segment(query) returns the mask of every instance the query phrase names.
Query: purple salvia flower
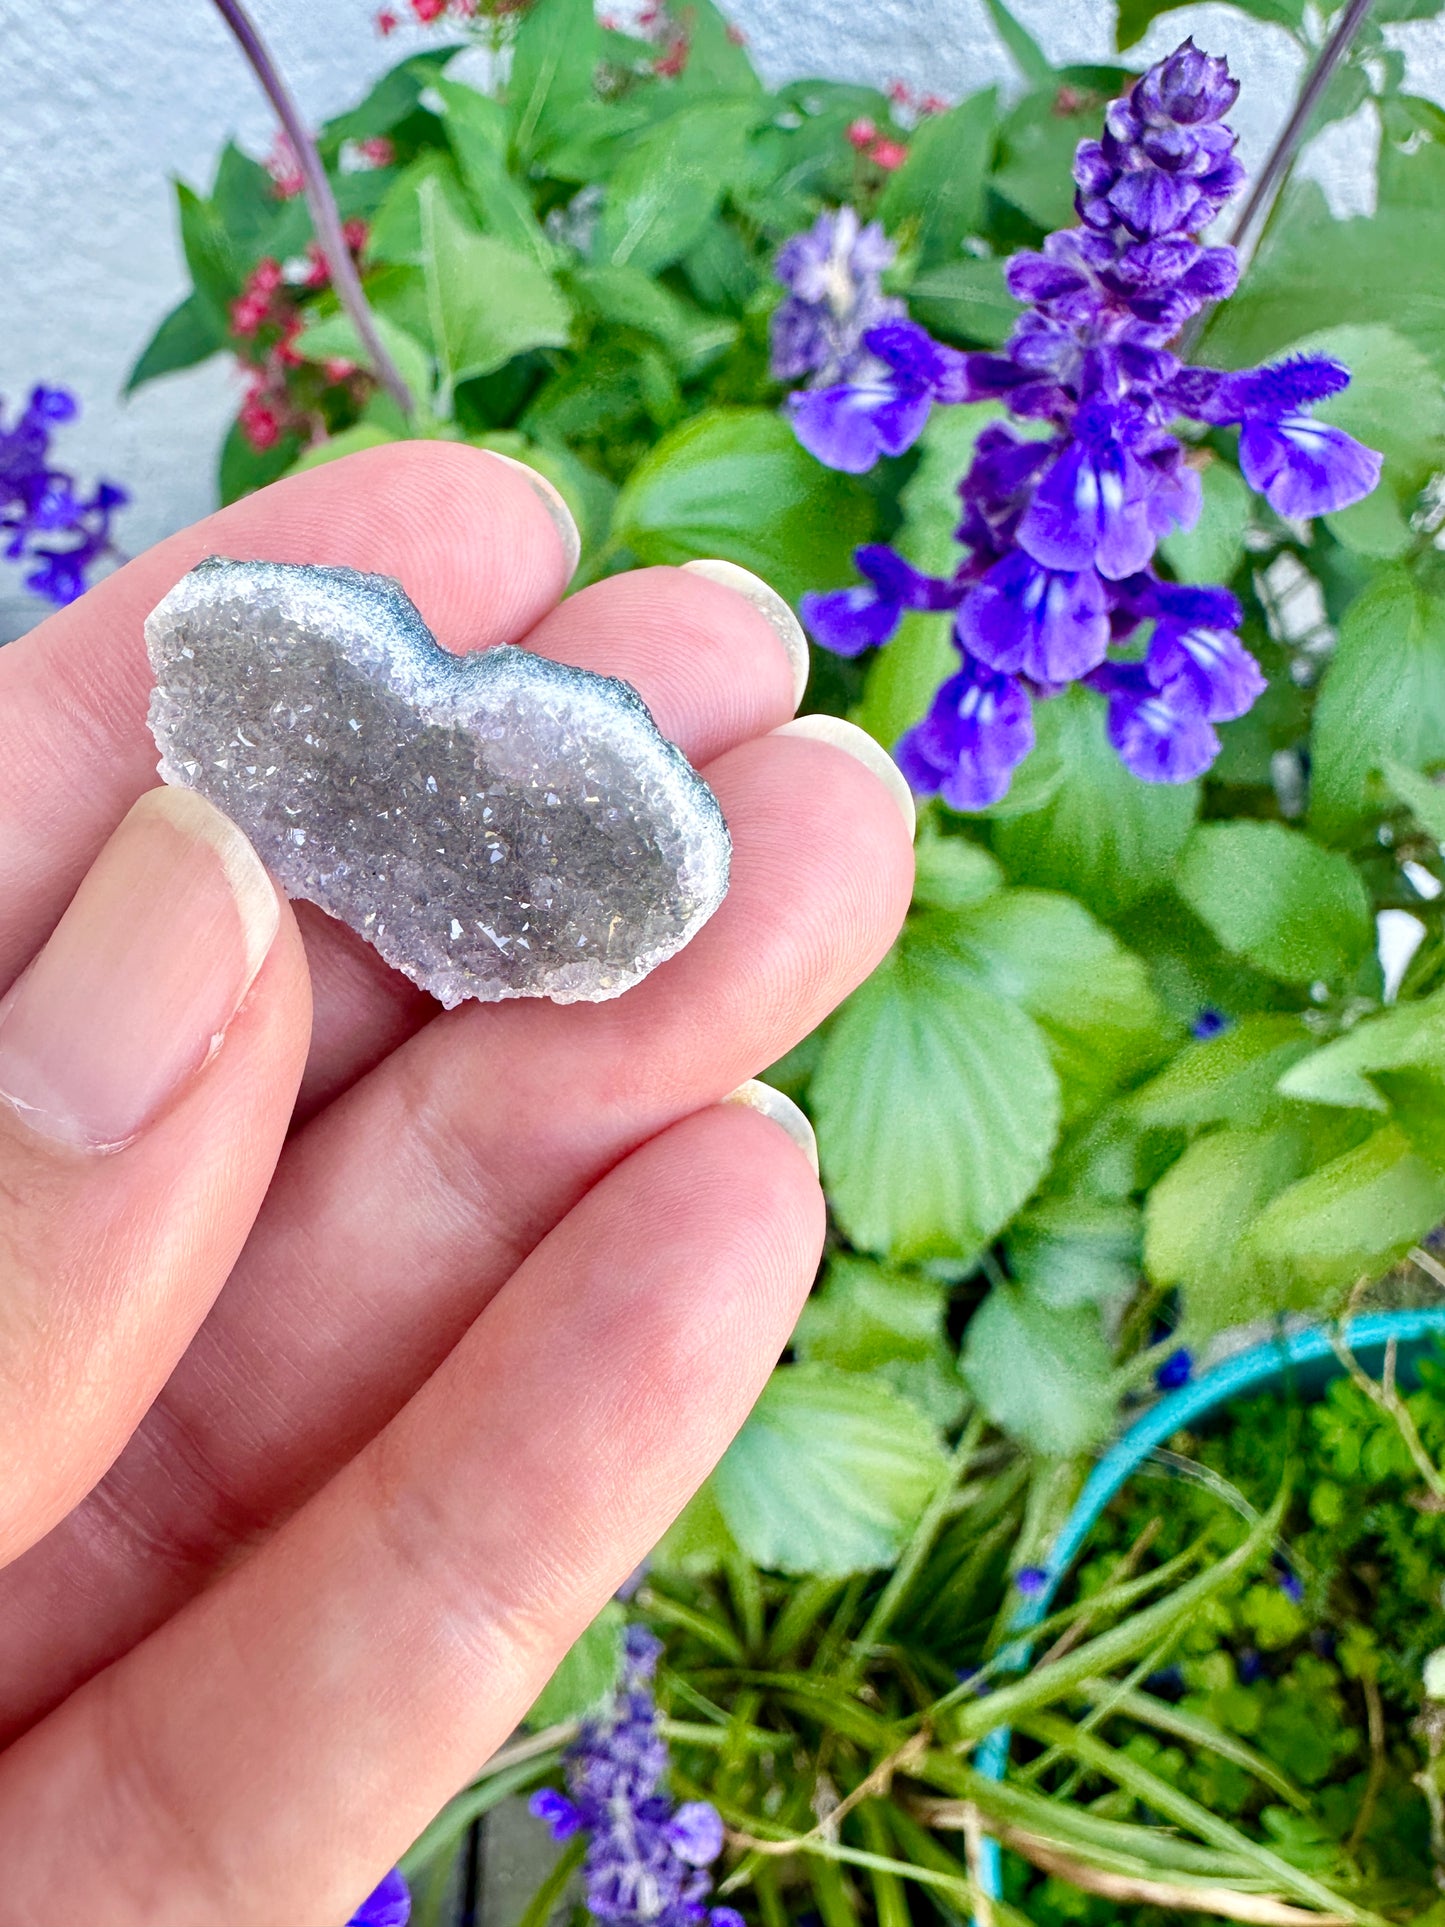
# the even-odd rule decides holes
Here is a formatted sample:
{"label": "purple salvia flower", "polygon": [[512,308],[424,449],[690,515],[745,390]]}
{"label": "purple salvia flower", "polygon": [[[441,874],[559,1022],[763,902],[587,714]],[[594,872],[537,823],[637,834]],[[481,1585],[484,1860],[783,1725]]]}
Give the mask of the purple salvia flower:
{"label": "purple salvia flower", "polygon": [[790,292],[774,312],[771,323],[772,373],[780,382],[812,378],[821,387],[849,380],[867,359],[863,336],[880,323],[906,315],[902,300],[882,294],[880,275],[894,260],[896,251],[876,221],[863,226],[852,206],[823,212],[810,230],[791,238],[778,253],[774,273]]}
{"label": "purple salvia flower", "polygon": [[[888,321],[863,337],[870,360],[850,381],[794,394],[788,406],[800,441],[829,465],[858,472],[917,439],[933,403],[993,398],[1034,431],[1027,438],[997,424],[983,430],[961,488],[963,560],[950,579],[920,578],[879,544],[859,553],[869,587],[807,597],[803,613],[820,644],[851,656],[889,640],[904,608],[955,608],[954,637],[964,661],[897,752],[911,783],[959,808],[985,808],[999,799],[1032,739],[1031,701],[1082,679],[1107,699],[1109,739],[1129,769],[1144,781],[1180,783],[1202,775],[1220,749],[1214,725],[1244,715],[1264,687],[1263,674],[1236,634],[1243,612],[1226,590],[1173,585],[1152,573],[1157,542],[1196,521],[1203,501],[1199,471],[1172,429],[1178,417],[1238,427],[1244,476],[1282,516],[1317,516],[1362,498],[1379,479],[1380,457],[1307,411],[1347,383],[1347,370],[1321,356],[1235,373],[1182,366],[1171,345],[1184,323],[1233,291],[1239,269],[1234,251],[1198,240],[1244,179],[1223,121],[1239,90],[1224,65],[1188,40],[1108,107],[1102,138],[1079,145],[1074,170],[1080,226],[1052,234],[1007,264],[1009,290],[1027,305],[1002,353],[952,356],[912,323]],[[1142,660],[1111,661],[1107,652],[1149,623]]]}
{"label": "purple salvia flower", "polygon": [[1107,731],[1110,742],[1127,768],[1144,782],[1184,783],[1202,775],[1219,752],[1219,738],[1207,719],[1192,702],[1180,702],[1173,692],[1155,689],[1143,665],[1109,663],[1090,674],[1088,684],[1107,697]]}
{"label": "purple salvia flower", "polygon": [[347,1923],[347,1927],[404,1927],[411,1917],[411,1897],[405,1881],[398,1870],[392,1869]]}
{"label": "purple salvia flower", "polygon": [[675,1807],[661,1787],[669,1764],[650,1684],[662,1646],[646,1628],[632,1624],[625,1633],[623,1676],[606,1715],[585,1723],[565,1758],[568,1795],[544,1788],[532,1796],[531,1811],[547,1823],[558,1841],[582,1833],[587,1839],[585,1866],[588,1909],[596,1919],[635,1927],[742,1927],[735,1910],[706,1908],[712,1880],[705,1870],[722,1851],[725,1829],[715,1807],[700,1801]]}
{"label": "purple salvia flower", "polygon": [[894,756],[910,785],[921,794],[940,793],[951,807],[963,811],[987,808],[1007,793],[1014,770],[1035,744],[1030,692],[1017,677],[994,673],[981,664],[969,662],[939,688],[927,717],[902,737]]}
{"label": "purple salvia flower", "polygon": [[[128,499],[123,489],[102,481],[88,499],[81,501],[73,477],[50,464],[50,440],[53,429],[74,419],[79,411],[75,398],[65,389],[36,386],[24,410],[7,430],[0,419],[0,529],[6,559],[34,564],[23,580],[30,591],[61,606],[74,600],[88,587],[87,573],[96,561],[114,552],[111,530],[112,516]],[[64,546],[36,541],[41,537],[74,537]]]}
{"label": "purple salvia flower", "polygon": [[919,572],[886,545],[864,545],[855,552],[855,564],[869,585],[836,591],[804,593],[800,606],[807,624],[823,646],[844,657],[853,657],[890,640],[905,609],[936,610],[954,607],[959,599],[953,585]]}
{"label": "purple salvia flower", "polygon": [[852,381],[796,391],[788,400],[788,412],[799,442],[827,466],[848,473],[865,473],[883,456],[897,456],[912,446],[922,431],[934,402],[956,402],[971,398],[964,354],[933,341],[923,328],[906,319],[886,321],[863,336],[866,355]]}

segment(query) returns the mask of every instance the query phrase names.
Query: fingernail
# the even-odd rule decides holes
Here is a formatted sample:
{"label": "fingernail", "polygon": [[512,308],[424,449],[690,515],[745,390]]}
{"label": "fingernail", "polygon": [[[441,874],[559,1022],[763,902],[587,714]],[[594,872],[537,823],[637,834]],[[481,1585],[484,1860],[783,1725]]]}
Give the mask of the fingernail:
{"label": "fingernail", "polygon": [[801,624],[785,600],[761,578],[738,565],[722,559],[700,559],[682,565],[685,571],[693,573],[731,589],[752,604],[772,626],[787,654],[794,678],[794,706],[801,701],[808,680],[810,664],[808,645]]}
{"label": "fingernail", "polygon": [[819,1160],[816,1136],[809,1120],[797,1104],[783,1093],[757,1079],[752,1078],[722,1100],[726,1104],[742,1106],[757,1111],[779,1125],[805,1155],[815,1175],[819,1175]]}
{"label": "fingernail", "polygon": [[580,559],[582,544],[580,533],[572,513],[560,491],[548,478],[526,463],[489,448],[486,453],[520,473],[546,508],[562,541],[567,561],[567,575],[569,580],[574,573]]}
{"label": "fingernail", "polygon": [[276,889],[244,834],[201,796],[180,788],[156,788],[136,802],[100,854],[46,945],[0,1006],[0,1093],[36,1132],[90,1152],[120,1149],[135,1138],[213,1054],[254,981],[279,927]]}
{"label": "fingernail", "polygon": [[790,722],[773,731],[772,735],[792,735],[827,743],[852,756],[881,781],[903,816],[911,839],[916,829],[916,809],[912,793],[903,775],[887,752],[863,729],[841,718],[825,715],[811,715]]}

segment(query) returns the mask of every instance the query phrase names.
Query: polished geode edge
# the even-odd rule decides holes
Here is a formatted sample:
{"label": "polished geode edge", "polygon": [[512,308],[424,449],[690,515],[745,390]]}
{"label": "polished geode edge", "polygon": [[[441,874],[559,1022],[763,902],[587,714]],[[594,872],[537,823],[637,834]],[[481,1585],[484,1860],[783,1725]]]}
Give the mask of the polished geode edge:
{"label": "polished geode edge", "polygon": [[[696,902],[675,938],[604,990],[563,992],[494,985],[483,996],[447,997],[394,944],[359,930],[339,898],[330,898],[287,862],[285,849],[259,852],[289,898],[309,901],[360,935],[386,962],[451,1008],[473,997],[486,1003],[536,997],[559,1003],[612,1001],[682,950],[719,908],[730,886],[731,836],[716,796],[682,751],[662,734],[641,695],[627,681],[559,662],[506,643],[461,656],[440,646],[398,579],[342,566],[280,563],[209,555],[178,581],[145,620],[144,633],[155,683],[147,718],[160,755],[157,768],[163,783],[204,792],[204,786],[169,760],[160,727],[170,663],[167,629],[191,613],[239,601],[249,619],[265,621],[265,605],[285,599],[285,616],[334,634],[355,663],[369,656],[379,675],[425,724],[462,727],[484,710],[488,691],[544,690],[577,710],[588,709],[612,731],[622,719],[636,759],[672,779],[695,814],[697,853],[681,878]],[[337,612],[350,603],[354,623],[338,633]]]}

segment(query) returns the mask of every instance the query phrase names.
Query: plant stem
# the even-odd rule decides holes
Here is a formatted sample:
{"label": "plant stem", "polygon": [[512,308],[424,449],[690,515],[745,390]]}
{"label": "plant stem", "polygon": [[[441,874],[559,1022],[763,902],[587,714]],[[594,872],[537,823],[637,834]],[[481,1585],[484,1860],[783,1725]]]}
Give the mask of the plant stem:
{"label": "plant stem", "polygon": [[1267,213],[1293,162],[1308,129],[1308,125],[1328,83],[1370,10],[1371,0],[1350,0],[1339,22],[1318,55],[1301,88],[1294,107],[1271,152],[1229,236],[1229,245],[1240,249],[1258,218]]}
{"label": "plant stem", "polygon": [[311,217],[338,299],[351,320],[379,381],[410,422],[416,411],[416,400],[383,343],[345,238],[337,205],[316,144],[276,63],[240,0],[213,0],[217,10],[234,35],[272,105],[296,156]]}

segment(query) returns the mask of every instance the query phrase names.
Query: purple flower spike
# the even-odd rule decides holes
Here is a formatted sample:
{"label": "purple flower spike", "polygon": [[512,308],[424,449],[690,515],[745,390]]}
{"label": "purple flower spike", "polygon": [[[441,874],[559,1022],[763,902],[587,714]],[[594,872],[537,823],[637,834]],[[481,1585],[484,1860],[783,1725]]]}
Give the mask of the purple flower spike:
{"label": "purple flower spike", "polygon": [[1219,738],[1208,721],[1194,706],[1180,706],[1169,692],[1155,690],[1141,665],[1109,665],[1089,676],[1090,685],[1108,696],[1107,728],[1110,741],[1127,768],[1144,782],[1183,783],[1202,775],[1219,752]]}
{"label": "purple flower spike", "polygon": [[1040,684],[1055,685],[1076,679],[1103,662],[1111,635],[1105,586],[1091,568],[1072,572],[1046,569],[1020,548],[992,566],[962,604],[956,622],[958,645],[997,672],[1024,674]]}
{"label": "purple flower spike", "polygon": [[881,322],[906,315],[902,300],[882,294],[880,276],[895,260],[895,248],[876,221],[863,226],[851,206],[821,214],[811,230],[791,238],[778,253],[775,273],[790,293],[774,312],[771,325],[772,374],[783,381],[813,377],[823,387],[851,379],[867,356],[862,343],[866,333]]}
{"label": "purple flower spike", "polygon": [[926,719],[904,735],[894,755],[910,786],[921,795],[940,793],[951,808],[963,811],[981,810],[999,801],[1008,789],[1014,770],[1035,745],[1031,698],[1022,683],[1012,676],[994,674],[979,664],[965,662],[964,668],[940,686]]}
{"label": "purple flower spike", "polygon": [[411,1897],[404,1879],[398,1870],[392,1869],[351,1918],[346,1927],[405,1927],[411,1916]]}
{"label": "purple flower spike", "polygon": [[708,1927],[746,1927],[744,1916],[736,1910],[725,1906],[711,1909],[708,1915]]}
{"label": "purple flower spike", "polygon": [[588,1911],[599,1921],[625,1927],[727,1927],[739,1918],[729,1909],[706,1909],[712,1881],[705,1870],[725,1845],[723,1823],[715,1808],[704,1802],[689,1802],[675,1809],[663,1786],[668,1766],[668,1749],[660,1734],[652,1684],[662,1645],[647,1628],[633,1623],[624,1634],[622,1679],[605,1713],[585,1723],[564,1758],[569,1796],[548,1788],[532,1796],[531,1811],[548,1822],[558,1840],[577,1833],[586,1837],[585,1867]]}
{"label": "purple flower spike", "polygon": [[[1101,139],[1080,143],[1073,168],[1079,222],[1007,263],[1008,289],[1025,307],[1002,351],[959,356],[901,317],[868,326],[846,381],[810,362],[814,386],[788,401],[800,441],[831,466],[857,472],[912,445],[934,404],[991,399],[1025,428],[986,426],[960,488],[962,560],[950,580],[901,582],[875,559],[888,551],[859,552],[868,586],[805,598],[805,616],[821,643],[850,656],[889,639],[904,609],[956,607],[955,639],[965,661],[897,751],[911,783],[963,810],[998,802],[1032,740],[1032,701],[1082,679],[1107,700],[1109,739],[1129,770],[1147,782],[1186,782],[1204,773],[1220,749],[1214,725],[1244,715],[1266,686],[1262,671],[1239,637],[1242,610],[1225,590],[1183,588],[1154,574],[1154,550],[1173,530],[1193,528],[1204,502],[1199,459],[1173,431],[1181,414],[1207,425],[1239,424],[1242,473],[1282,516],[1320,515],[1362,498],[1378,481],[1381,457],[1307,412],[1348,383],[1348,371],[1325,356],[1303,356],[1243,372],[1182,366],[1175,349],[1186,323],[1235,289],[1239,265],[1233,248],[1205,246],[1200,237],[1244,180],[1224,117],[1240,91],[1225,65],[1187,40],[1108,107]],[[794,296],[857,281],[855,257],[870,230],[829,226],[826,275],[819,227],[787,246],[779,267]],[[1109,660],[1147,622],[1145,659]]]}
{"label": "purple flower spike", "polygon": [[[72,477],[49,463],[51,430],[74,419],[79,411],[77,401],[66,389],[37,386],[31,392],[26,407],[8,431],[0,418],[0,539],[6,559],[34,564],[23,580],[30,591],[60,606],[75,600],[88,587],[88,572],[98,560],[115,553],[110,526],[115,512],[129,500],[124,490],[102,481],[88,500],[82,500]],[[73,537],[67,546],[36,543],[36,536]]]}

